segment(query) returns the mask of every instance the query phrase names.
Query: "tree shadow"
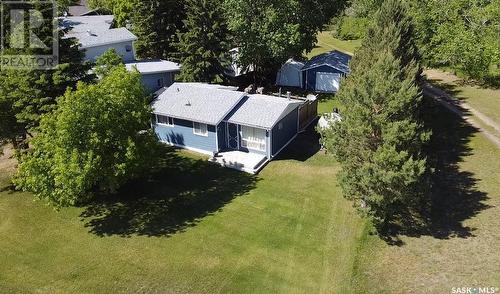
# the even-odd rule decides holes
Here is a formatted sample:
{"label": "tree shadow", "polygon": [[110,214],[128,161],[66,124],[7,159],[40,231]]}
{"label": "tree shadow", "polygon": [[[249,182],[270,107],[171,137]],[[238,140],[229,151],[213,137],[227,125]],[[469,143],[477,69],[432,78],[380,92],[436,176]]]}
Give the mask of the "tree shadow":
{"label": "tree shadow", "polygon": [[473,173],[460,169],[459,163],[463,161],[464,157],[471,155],[473,151],[468,145],[471,138],[478,130],[470,125],[464,120],[455,114],[450,112],[438,103],[430,98],[426,98],[426,110],[424,116],[427,127],[433,131],[431,141],[426,150],[431,171],[429,175],[431,187],[423,201],[418,204],[418,210],[403,209],[403,213],[397,217],[398,221],[390,225],[388,229],[381,236],[386,242],[392,245],[404,245],[403,241],[398,237],[403,236],[419,237],[424,236],[431,236],[438,239],[463,238],[474,237],[476,228],[465,226],[462,222],[477,215],[482,211],[491,207],[484,202],[488,199],[488,195],[477,188],[479,180],[475,178]]}
{"label": "tree shadow", "polygon": [[149,174],[141,178],[129,182],[113,195],[100,195],[91,203],[86,205],[80,217],[90,232],[101,237],[115,235],[126,237],[134,235],[153,236],[169,236],[184,231],[188,228],[194,226],[203,218],[219,211],[236,197],[243,195],[255,187],[257,180],[255,176],[221,167],[202,159],[194,159],[182,156],[169,147],[161,147],[165,149],[157,167]]}
{"label": "tree shadow", "polygon": [[298,134],[296,138],[273,160],[295,160],[303,162],[307,161],[310,158],[320,151],[320,146],[319,142],[320,136],[316,131],[315,128],[317,124],[317,119],[312,123],[310,124],[304,132]]}

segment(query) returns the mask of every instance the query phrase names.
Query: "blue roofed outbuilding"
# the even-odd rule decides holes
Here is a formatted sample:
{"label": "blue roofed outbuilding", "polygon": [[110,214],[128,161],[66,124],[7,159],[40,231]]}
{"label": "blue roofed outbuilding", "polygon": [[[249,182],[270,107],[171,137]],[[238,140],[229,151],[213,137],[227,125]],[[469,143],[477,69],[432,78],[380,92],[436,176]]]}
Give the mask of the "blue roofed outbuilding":
{"label": "blue roofed outbuilding", "polygon": [[341,78],[347,75],[350,71],[349,64],[352,57],[348,54],[335,50],[334,50],[314,57],[306,63],[302,69],[304,84],[304,88],[307,90],[311,90],[317,92],[333,93],[339,90]]}

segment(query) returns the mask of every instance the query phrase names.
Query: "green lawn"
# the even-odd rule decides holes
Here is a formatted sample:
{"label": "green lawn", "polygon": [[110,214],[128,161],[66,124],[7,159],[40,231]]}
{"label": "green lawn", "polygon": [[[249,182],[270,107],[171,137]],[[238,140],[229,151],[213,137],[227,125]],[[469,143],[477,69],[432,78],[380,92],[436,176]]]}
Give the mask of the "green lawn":
{"label": "green lawn", "polygon": [[500,124],[500,89],[484,88],[477,86],[464,83],[461,79],[449,73],[439,70],[432,69],[425,72],[428,78],[434,83],[446,89],[457,98],[466,102],[471,106],[486,115],[498,124]]}
{"label": "green lawn", "polygon": [[[205,159],[191,153],[180,151],[167,151],[162,162],[164,167],[148,177],[131,183],[121,190],[118,197],[108,197],[85,207],[56,210],[35,200],[31,194],[12,191],[7,184],[12,164],[0,159],[0,292],[85,293],[119,292],[242,293],[358,293],[401,292],[450,293],[452,287],[485,286],[500,287],[500,210],[500,151],[474,130],[436,105],[433,112],[426,114],[433,119],[438,181],[434,191],[435,209],[430,216],[432,226],[426,229],[402,231],[393,237],[393,246],[367,232],[367,225],[344,198],[336,184],[337,163],[316,149],[317,136],[303,134],[276,160],[272,162],[256,177],[209,164]],[[335,106],[335,99],[323,98],[319,109]]]}
{"label": "green lawn", "polygon": [[333,50],[338,50],[352,55],[355,51],[361,44],[361,40],[357,40],[347,41],[340,40],[333,37],[330,31],[325,31],[319,33],[317,37],[318,41],[315,48],[307,54],[307,57],[310,58],[319,54]]}
{"label": "green lawn", "polygon": [[0,194],[0,248],[2,259],[0,266],[0,288],[4,292],[32,292],[53,293],[86,292],[127,292],[238,293],[243,292],[264,293],[279,292],[283,293],[352,292],[354,285],[350,283],[353,271],[355,251],[365,225],[347,200],[343,199],[335,182],[337,164],[320,152],[314,155],[317,138],[304,136],[279,159],[269,164],[258,177],[214,166],[194,155],[186,152],[176,152],[165,157],[165,167],[152,176],[125,187],[120,193],[120,199],[109,198],[86,207],[55,210],[37,201],[28,193],[13,192],[4,184]]}
{"label": "green lawn", "polygon": [[391,246],[374,236],[369,236],[363,240],[356,265],[356,280],[362,287],[361,292],[378,293],[382,292],[395,293],[451,293],[452,287],[500,287],[500,172],[500,150],[474,129],[442,108],[436,106],[435,111],[426,115],[433,118],[434,148],[438,151],[436,160],[438,165],[434,195],[435,210],[430,214],[431,226],[426,229],[411,231],[398,237],[399,246]]}

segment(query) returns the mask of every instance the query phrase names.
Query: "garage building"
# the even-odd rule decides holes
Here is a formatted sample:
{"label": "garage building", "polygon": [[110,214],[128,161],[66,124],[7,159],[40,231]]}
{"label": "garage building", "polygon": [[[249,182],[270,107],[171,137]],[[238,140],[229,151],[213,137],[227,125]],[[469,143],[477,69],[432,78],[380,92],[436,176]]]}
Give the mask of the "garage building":
{"label": "garage building", "polygon": [[335,50],[314,57],[306,63],[302,69],[303,77],[305,85],[304,86],[305,89],[321,93],[334,93],[338,91],[340,84],[341,78],[349,73],[349,63],[351,59],[351,56],[345,53]]}

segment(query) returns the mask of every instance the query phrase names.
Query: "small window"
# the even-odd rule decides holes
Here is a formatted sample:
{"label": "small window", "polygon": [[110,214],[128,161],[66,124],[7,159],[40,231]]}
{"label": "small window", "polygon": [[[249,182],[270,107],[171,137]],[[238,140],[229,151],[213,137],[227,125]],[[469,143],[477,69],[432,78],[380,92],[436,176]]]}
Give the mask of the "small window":
{"label": "small window", "polygon": [[161,115],[157,115],[157,124],[169,126],[174,126],[174,119],[171,117]]}
{"label": "small window", "polygon": [[193,123],[193,132],[195,135],[204,136],[208,136],[208,132],[207,125],[202,123],[194,122]]}
{"label": "small window", "polygon": [[132,46],[131,45],[127,45],[125,46],[126,52],[131,52],[132,50]]}
{"label": "small window", "polygon": [[278,125],[278,130],[282,130],[283,128],[283,124],[281,121]]}
{"label": "small window", "polygon": [[159,87],[163,87],[164,85],[163,78],[161,78],[157,80],[157,86]]}

